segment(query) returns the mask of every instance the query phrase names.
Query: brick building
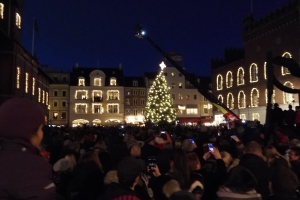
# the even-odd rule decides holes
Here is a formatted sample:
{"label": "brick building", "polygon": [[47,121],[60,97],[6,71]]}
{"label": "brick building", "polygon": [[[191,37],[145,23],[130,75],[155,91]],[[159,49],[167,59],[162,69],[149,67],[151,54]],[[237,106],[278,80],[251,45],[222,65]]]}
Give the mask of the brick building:
{"label": "brick building", "polygon": [[[300,29],[299,12],[300,4],[300,0],[295,0],[280,8],[266,16],[260,19],[256,20],[252,14],[244,18],[242,22],[244,49],[235,49],[229,48],[225,49],[224,59],[211,59],[212,81],[212,86],[213,94],[221,100],[229,108],[241,118],[251,120],[259,120],[264,124],[266,112],[267,95],[266,85],[267,81],[266,70],[266,56],[267,52],[271,51],[273,57],[278,56],[282,56],[292,58],[298,63],[300,58],[300,40],[299,42]],[[289,104],[295,106],[299,103],[298,95],[286,93],[274,87],[274,91],[272,103],[278,103],[283,110],[287,109]],[[281,66],[274,66],[274,74],[281,83],[286,86],[292,88],[300,88],[300,84],[299,79],[291,75],[287,69]],[[215,121],[222,122],[222,115],[219,111],[214,111]]]}

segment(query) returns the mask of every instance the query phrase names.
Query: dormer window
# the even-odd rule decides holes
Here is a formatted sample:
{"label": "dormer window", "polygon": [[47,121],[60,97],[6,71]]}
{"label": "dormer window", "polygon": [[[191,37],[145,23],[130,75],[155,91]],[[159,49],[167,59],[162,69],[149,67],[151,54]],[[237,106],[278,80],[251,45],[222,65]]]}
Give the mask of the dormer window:
{"label": "dormer window", "polygon": [[116,86],[116,78],[111,78],[110,81],[110,85],[112,86]]}
{"label": "dormer window", "polygon": [[2,3],[0,3],[0,18],[3,19],[4,19],[4,4]]}
{"label": "dormer window", "polygon": [[101,78],[94,78],[94,86],[101,86]]}
{"label": "dormer window", "polygon": [[15,20],[16,25],[20,30],[21,28],[21,17],[17,12],[16,14],[16,22]]}
{"label": "dormer window", "polygon": [[78,80],[78,86],[85,86],[85,79],[82,77],[81,76]]}
{"label": "dormer window", "polygon": [[138,86],[138,81],[134,80],[133,82],[133,86]]}

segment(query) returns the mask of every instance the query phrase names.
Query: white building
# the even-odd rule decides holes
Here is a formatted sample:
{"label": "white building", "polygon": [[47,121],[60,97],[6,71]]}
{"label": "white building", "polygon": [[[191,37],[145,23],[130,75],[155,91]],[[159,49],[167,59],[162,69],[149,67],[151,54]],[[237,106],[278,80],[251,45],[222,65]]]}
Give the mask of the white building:
{"label": "white building", "polygon": [[81,68],[75,67],[71,73],[70,92],[70,116],[69,121],[71,126],[77,126],[82,124],[95,125],[110,125],[124,123],[124,92],[123,79],[124,77],[122,68]]}

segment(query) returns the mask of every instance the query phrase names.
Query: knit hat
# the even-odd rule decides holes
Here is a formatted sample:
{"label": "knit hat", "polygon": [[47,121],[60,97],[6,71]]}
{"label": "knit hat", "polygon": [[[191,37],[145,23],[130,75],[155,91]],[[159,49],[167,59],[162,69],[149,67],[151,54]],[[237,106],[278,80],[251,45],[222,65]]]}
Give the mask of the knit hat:
{"label": "knit hat", "polygon": [[196,200],[196,199],[195,195],[189,192],[185,191],[179,191],[174,193],[173,193],[170,198],[170,200]]}
{"label": "knit hat", "polygon": [[117,168],[117,174],[120,182],[121,181],[131,181],[135,179],[143,170],[144,165],[143,160],[135,158],[136,157],[131,156],[129,157],[127,157],[120,161]]}
{"label": "knit hat", "polygon": [[64,158],[63,158],[59,160],[53,165],[53,170],[56,172],[63,172],[67,170],[71,167],[71,162]]}
{"label": "knit hat", "polygon": [[13,140],[16,139],[23,139],[30,142],[30,139],[37,131],[40,125],[44,124],[45,118],[43,110],[41,106],[34,102],[28,99],[22,98],[12,98],[3,103],[0,108],[0,138],[3,139]]}

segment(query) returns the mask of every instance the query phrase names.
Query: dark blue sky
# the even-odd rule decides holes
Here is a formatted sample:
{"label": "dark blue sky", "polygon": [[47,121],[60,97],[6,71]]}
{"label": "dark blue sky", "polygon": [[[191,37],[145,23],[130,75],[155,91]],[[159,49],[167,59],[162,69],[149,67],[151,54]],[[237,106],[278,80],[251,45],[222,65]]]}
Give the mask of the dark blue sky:
{"label": "dark blue sky", "polygon": [[[251,11],[251,0],[175,0],[171,1],[165,0],[25,0],[24,4],[22,28],[23,32],[22,42],[26,49],[31,52],[33,18],[36,17],[39,31],[35,38],[35,50],[41,64],[48,64],[57,69],[70,70],[76,62],[81,67],[97,67],[97,62],[99,67],[118,67],[121,62],[126,75],[135,75],[139,76],[146,71],[156,71],[162,55],[150,45],[147,41],[134,37],[134,28],[138,22],[142,25],[150,38],[156,42],[165,52],[175,51],[183,55],[184,66],[188,72],[192,72],[198,75],[210,75],[210,58],[223,58],[224,47],[243,47],[242,40],[241,19]],[[253,0],[253,14],[256,19],[264,16],[279,7],[286,4],[292,0]]]}

